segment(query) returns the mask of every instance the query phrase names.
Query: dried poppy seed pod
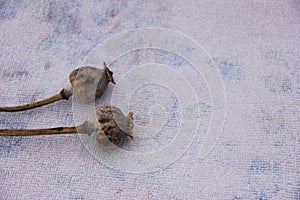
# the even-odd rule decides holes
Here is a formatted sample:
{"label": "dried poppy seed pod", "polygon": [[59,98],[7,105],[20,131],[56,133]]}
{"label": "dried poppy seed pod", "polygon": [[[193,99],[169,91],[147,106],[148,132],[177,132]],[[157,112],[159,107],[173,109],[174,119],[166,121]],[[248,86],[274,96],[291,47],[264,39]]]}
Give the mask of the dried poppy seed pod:
{"label": "dried poppy seed pod", "polygon": [[102,96],[108,85],[110,81],[114,84],[115,84],[113,77],[113,72],[109,70],[105,63],[104,64],[104,69],[100,69],[93,67],[87,66],[78,68],[71,73],[69,77],[70,82],[73,88],[75,93],[78,95],[80,102],[85,103],[90,103],[96,98],[94,97],[98,98]]}
{"label": "dried poppy seed pod", "polygon": [[59,127],[43,129],[30,129],[26,130],[14,129],[0,129],[0,136],[34,136],[43,135],[66,134],[70,134],[77,133],[90,135],[95,132],[96,136],[96,144],[100,147],[108,147],[110,148],[123,145],[124,140],[128,137],[133,139],[133,113],[131,112],[126,116],[122,113],[120,109],[114,106],[102,105],[95,108],[95,122],[91,122],[87,121],[77,126],[71,127]]}
{"label": "dried poppy seed pod", "polygon": [[69,89],[63,89],[57,94],[51,97],[42,100],[27,104],[18,106],[4,107],[0,107],[0,112],[16,112],[21,111],[28,110],[39,107],[56,102],[62,100],[68,100],[72,96],[73,92],[77,92],[78,97],[82,103],[89,103],[93,101],[95,97],[99,98],[104,92],[107,87],[108,83],[111,82],[115,84],[113,77],[113,72],[109,70],[104,62],[104,69],[100,69],[92,67],[82,67],[75,70],[70,74],[69,78],[73,88]]}
{"label": "dried poppy seed pod", "polygon": [[99,146],[107,146],[108,144],[107,145],[108,140],[115,145],[118,146],[124,142],[124,140],[127,136],[133,139],[133,113],[131,112],[126,116],[122,113],[120,109],[114,106],[103,105],[101,106],[97,106],[95,110],[95,116],[97,120],[95,123],[96,131],[96,141]]}

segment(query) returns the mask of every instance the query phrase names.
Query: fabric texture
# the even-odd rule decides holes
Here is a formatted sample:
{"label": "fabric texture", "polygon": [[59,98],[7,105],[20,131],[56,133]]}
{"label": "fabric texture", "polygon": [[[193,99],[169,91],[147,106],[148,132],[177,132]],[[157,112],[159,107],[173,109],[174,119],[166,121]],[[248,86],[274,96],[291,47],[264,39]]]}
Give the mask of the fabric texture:
{"label": "fabric texture", "polygon": [[[110,65],[116,81],[135,66],[151,62],[157,62],[167,65],[183,74],[193,87],[199,98],[201,112],[198,132],[191,145],[178,160],[168,166],[157,171],[137,174],[115,170],[98,161],[89,153],[78,135],[37,136],[33,137],[0,137],[0,200],[27,199],[68,199],[72,200],[107,199],[226,199],[230,200],[245,199],[285,199],[300,200],[300,152],[299,139],[300,117],[300,2],[294,0],[274,1],[267,0],[243,1],[223,0],[203,1],[191,0],[185,1],[157,0],[151,1],[135,0],[131,1],[115,0],[60,1],[48,0],[37,1],[21,0],[0,0],[0,106],[20,105],[49,97],[70,86],[68,77],[72,70],[80,67],[89,53],[106,39],[118,33],[131,29],[145,27],[156,27],[167,28],[187,35],[203,46],[219,69],[224,84],[226,95],[226,116],[223,130],[214,148],[207,157],[199,160],[198,151],[211,116],[209,93],[204,81],[188,69],[189,63],[180,57],[168,52],[153,49],[139,50],[123,55]],[[16,113],[0,113],[0,129],[32,129],[74,125],[71,100],[56,103],[32,110]],[[179,116],[180,104],[172,92],[162,87],[153,85],[140,88],[132,93],[130,105],[136,111],[135,124],[146,126],[151,120],[150,105],[157,104],[169,107],[168,115]],[[134,144],[132,148],[137,151],[146,152],[154,150],[166,145],[172,140],[173,129],[179,126],[180,119],[175,117],[164,124],[164,133],[153,140]],[[114,86],[110,84],[102,98],[97,103],[109,103]]]}

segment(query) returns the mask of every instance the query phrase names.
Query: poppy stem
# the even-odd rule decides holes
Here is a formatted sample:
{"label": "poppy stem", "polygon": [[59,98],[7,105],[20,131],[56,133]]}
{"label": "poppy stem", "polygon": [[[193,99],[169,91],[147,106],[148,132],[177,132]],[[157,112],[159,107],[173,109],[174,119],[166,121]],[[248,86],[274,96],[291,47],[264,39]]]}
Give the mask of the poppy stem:
{"label": "poppy stem", "polygon": [[62,89],[59,93],[53,96],[43,100],[27,104],[19,106],[7,107],[0,107],[0,112],[15,112],[28,110],[46,105],[61,100],[67,100],[72,96],[72,92],[70,90]]}
{"label": "poppy stem", "polygon": [[6,129],[0,129],[0,136],[34,136],[45,135],[64,134],[73,134],[75,133],[90,134],[93,130],[92,126],[93,127],[91,123],[86,121],[82,124],[78,126],[70,127],[60,127],[45,129],[40,129],[22,130],[14,129],[16,130]]}

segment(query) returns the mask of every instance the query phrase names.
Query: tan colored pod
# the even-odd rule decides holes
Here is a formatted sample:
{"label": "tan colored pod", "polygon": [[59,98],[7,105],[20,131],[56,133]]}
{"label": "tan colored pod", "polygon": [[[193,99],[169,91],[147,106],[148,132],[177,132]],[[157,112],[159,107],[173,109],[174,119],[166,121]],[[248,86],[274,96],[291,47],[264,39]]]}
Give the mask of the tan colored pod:
{"label": "tan colored pod", "polygon": [[69,79],[73,88],[67,89],[63,89],[57,94],[51,97],[38,101],[18,106],[10,106],[0,107],[0,112],[15,112],[28,110],[43,106],[49,104],[62,100],[68,100],[72,96],[74,91],[78,95],[79,99],[82,103],[89,103],[93,102],[95,98],[101,97],[106,89],[109,82],[115,83],[113,77],[113,72],[109,70],[109,69],[104,62],[104,69],[100,69],[93,67],[85,66],[87,67],[81,67],[75,70],[69,75]]}
{"label": "tan colored pod", "polygon": [[69,79],[71,84],[73,88],[74,93],[78,95],[80,102],[85,103],[90,103],[94,101],[96,97],[97,98],[101,97],[106,89],[110,81],[114,84],[115,84],[113,77],[113,72],[109,70],[109,69],[104,62],[104,69],[100,69],[93,67],[87,66],[81,67],[75,70],[70,74]]}
{"label": "tan colored pod", "polygon": [[121,146],[124,142],[127,137],[133,139],[133,126],[134,128],[133,119],[133,113],[129,112],[127,116],[122,113],[120,109],[114,106],[104,105],[100,105],[95,108],[95,121],[93,122],[86,121],[78,126],[70,127],[60,127],[41,129],[25,129],[21,130],[17,129],[0,129],[0,136],[34,136],[43,135],[66,134],[74,134],[72,133],[86,134],[90,136],[94,133],[96,136],[96,143],[99,147],[103,148],[109,148],[109,149]]}
{"label": "tan colored pod", "polygon": [[102,105],[101,106],[97,106],[95,110],[95,116],[97,120],[97,122],[95,122],[96,134],[96,141],[98,145],[103,146],[107,145],[107,139],[112,143],[117,146],[121,145],[124,141],[126,137],[133,139],[133,114],[131,111],[127,116],[122,113],[120,109],[114,106]]}

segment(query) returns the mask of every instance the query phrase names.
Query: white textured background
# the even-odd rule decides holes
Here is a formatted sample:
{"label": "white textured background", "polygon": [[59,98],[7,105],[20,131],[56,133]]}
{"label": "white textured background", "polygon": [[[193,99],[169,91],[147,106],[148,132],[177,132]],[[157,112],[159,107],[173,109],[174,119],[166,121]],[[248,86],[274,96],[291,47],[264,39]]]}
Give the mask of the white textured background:
{"label": "white textured background", "polygon": [[[230,0],[214,1],[145,1],[141,0],[125,1],[99,1],[95,0],[79,1],[58,1],[0,0],[0,106],[17,105],[48,97],[68,86],[68,76],[100,42],[114,34],[130,29],[149,26],[169,28],[184,33],[199,42],[207,50],[218,66],[224,82],[227,97],[225,126],[217,145],[207,158],[201,160],[197,157],[198,139],[181,158],[165,169],[155,172],[143,174],[131,174],[113,170],[100,163],[90,155],[77,135],[10,138],[0,137],[0,199],[136,199],[283,199],[300,199],[300,154],[299,139],[300,117],[300,2],[295,0],[269,1],[264,0],[250,1],[234,1]],[[16,113],[0,113],[0,128],[37,128],[73,125],[72,101],[65,101],[26,112]],[[123,57],[112,65],[112,69],[124,71],[132,66],[154,60],[152,56],[159,57],[160,62],[176,67],[184,66],[184,61],[153,51],[146,50]],[[199,79],[198,88],[207,99],[204,87]],[[204,116],[202,129],[206,129],[208,122]],[[112,85],[103,99],[109,98]],[[145,95],[142,91],[136,94],[139,99]],[[143,104],[137,104],[143,110]],[[116,79],[121,76],[116,73]],[[158,99],[162,97],[153,95]]]}

